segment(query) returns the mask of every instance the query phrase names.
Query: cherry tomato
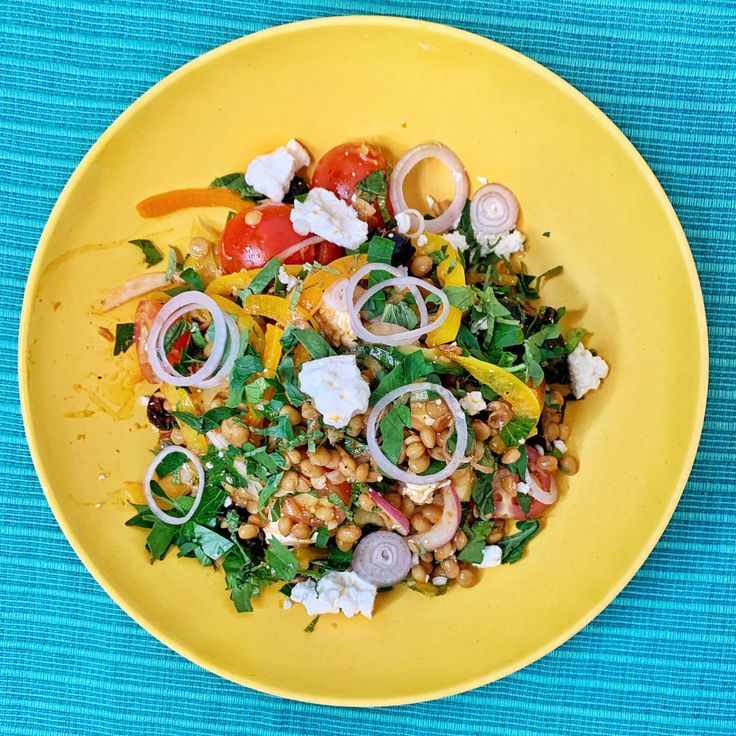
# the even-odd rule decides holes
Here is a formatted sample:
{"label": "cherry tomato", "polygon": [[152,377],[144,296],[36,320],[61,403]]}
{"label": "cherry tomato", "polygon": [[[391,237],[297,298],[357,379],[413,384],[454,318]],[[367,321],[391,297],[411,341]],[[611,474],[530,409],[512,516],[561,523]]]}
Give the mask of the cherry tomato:
{"label": "cherry tomato", "polygon": [[[520,480],[519,476],[502,467],[496,474],[493,481],[494,499],[494,510],[492,514],[492,518],[507,518],[519,520],[537,518],[548,506],[533,497],[529,509],[526,514],[518,502],[518,494],[511,495],[504,490],[502,483],[504,477],[512,477],[516,482]],[[551,482],[551,475],[543,471],[534,470],[533,474],[542,489],[548,492]],[[531,465],[539,455],[532,447],[526,447]]]}
{"label": "cherry tomato", "polygon": [[[388,177],[388,162],[387,157],[380,147],[367,143],[347,143],[338,146],[325,153],[318,162],[312,176],[311,186],[323,188],[333,192],[344,201],[350,203],[358,183],[376,170],[385,170]],[[385,225],[378,206],[378,201],[370,203],[376,208],[376,213],[367,220],[369,227],[373,229]],[[391,209],[387,198],[387,208]]]}
{"label": "cherry tomato", "polygon": [[141,300],[138,304],[136,309],[134,321],[134,337],[139,365],[144,378],[150,383],[155,384],[160,382],[153,372],[148,356],[147,343],[151,325],[163,306],[163,302],[155,301]]}
{"label": "cherry tomato", "polygon": [[[252,209],[238,213],[226,224],[220,243],[220,260],[223,271],[229,273],[262,267],[272,258],[287,248],[306,238],[294,231],[290,218],[292,207],[286,204],[263,204]],[[343,254],[343,249],[331,243],[324,242],[317,246],[309,246],[302,251],[293,254],[285,260],[285,264],[299,264],[316,261],[322,264],[326,264]],[[258,217],[254,213],[260,214],[260,219],[254,224],[249,224],[248,220],[252,221]]]}

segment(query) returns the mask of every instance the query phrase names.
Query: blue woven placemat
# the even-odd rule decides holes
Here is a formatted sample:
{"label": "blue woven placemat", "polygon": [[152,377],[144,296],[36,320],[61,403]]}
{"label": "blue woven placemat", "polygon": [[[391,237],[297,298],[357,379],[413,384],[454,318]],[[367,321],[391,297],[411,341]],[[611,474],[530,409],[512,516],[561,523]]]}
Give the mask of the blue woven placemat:
{"label": "blue woven placemat", "polygon": [[348,0],[314,1],[306,7],[297,1],[209,0],[87,2],[83,0],[6,0],[1,4],[0,103],[0,422],[0,734],[294,734],[436,733],[456,735],[495,734],[736,734],[736,501],[732,465],[736,408],[736,252],[736,2],[660,2],[644,0],[571,1],[474,0],[469,2],[404,0],[403,14],[458,26],[491,37],[540,61],[584,92],[618,124],[648,160],[673,202],[690,240],[701,277],[710,326],[712,380],[703,441],[689,485],[668,530],[642,570],[609,608],[574,639],[532,666],[500,682],[447,700],[394,709],[342,710],[278,700],[218,679],[165,648],[128,618],[94,582],[68,546],[44,500],[27,451],[18,406],[16,371],[17,325],[26,276],[41,229],[65,181],[104,128],[141,93],[178,66],[217,45],[267,26],[320,15],[399,12],[399,5]]}

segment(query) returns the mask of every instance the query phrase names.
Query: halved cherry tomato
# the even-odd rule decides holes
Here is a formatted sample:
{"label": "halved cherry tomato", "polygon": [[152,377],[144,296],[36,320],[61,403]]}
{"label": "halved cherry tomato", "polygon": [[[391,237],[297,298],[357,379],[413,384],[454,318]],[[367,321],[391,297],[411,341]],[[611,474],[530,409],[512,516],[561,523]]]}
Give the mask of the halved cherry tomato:
{"label": "halved cherry tomato", "polygon": [[[292,207],[286,204],[273,203],[260,205],[251,210],[238,213],[226,224],[220,243],[220,261],[224,273],[233,273],[246,269],[261,268],[272,258],[287,248],[309,237],[300,235],[294,231],[290,218]],[[293,254],[285,260],[285,264],[299,264],[316,261],[322,264],[326,264],[343,254],[343,249],[331,243],[324,242],[317,246],[310,246],[299,252]]]}
{"label": "halved cherry tomato", "polygon": [[[334,148],[325,153],[318,162],[312,176],[311,186],[323,188],[331,191],[344,201],[350,203],[358,183],[375,171],[383,169],[388,172],[388,161],[385,152],[378,146],[367,143],[345,143]],[[371,203],[377,210],[367,221],[370,228],[378,228],[385,224],[378,207],[378,202]],[[387,197],[387,206],[390,212],[390,205]]]}
{"label": "halved cherry tomato", "polygon": [[[529,510],[526,514],[518,503],[518,494],[511,495],[504,490],[501,482],[504,477],[511,476],[517,483],[520,479],[518,475],[513,473],[506,468],[502,468],[497,472],[493,481],[494,499],[494,510],[492,514],[492,518],[508,518],[520,520],[536,518],[549,506],[533,498]],[[550,473],[542,470],[538,470],[534,465],[540,454],[534,447],[527,445],[527,453],[529,461],[529,472],[533,474],[539,485],[545,492],[550,490],[552,478]]]}
{"label": "halved cherry tomato", "polygon": [[160,310],[163,306],[163,302],[146,300],[141,300],[138,304],[136,309],[134,321],[134,337],[139,365],[144,378],[150,383],[155,384],[160,382],[153,372],[148,356],[147,343],[151,325]]}
{"label": "halved cherry tomato", "polygon": [[191,337],[191,332],[188,330],[177,338],[167,356],[168,362],[173,366],[177,364],[181,359],[183,351],[188,347]]}

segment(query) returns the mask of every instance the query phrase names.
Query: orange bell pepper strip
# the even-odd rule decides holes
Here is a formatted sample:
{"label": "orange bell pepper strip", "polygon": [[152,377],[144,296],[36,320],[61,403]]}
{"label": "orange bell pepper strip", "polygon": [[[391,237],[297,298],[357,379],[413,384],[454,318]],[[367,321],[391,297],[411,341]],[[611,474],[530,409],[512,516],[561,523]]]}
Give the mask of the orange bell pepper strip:
{"label": "orange bell pepper strip", "polygon": [[363,254],[354,254],[339,258],[326,265],[325,268],[315,269],[305,278],[299,304],[311,313],[319,306],[325,290],[339,279],[348,277],[354,273],[367,262],[367,256]]}
{"label": "orange bell pepper strip", "polygon": [[139,202],[136,207],[140,216],[148,218],[164,216],[185,208],[200,207],[225,207],[237,212],[255,207],[253,203],[243,200],[236,192],[223,188],[191,188],[164,192],[147,198]]}
{"label": "orange bell pepper strip", "polygon": [[264,294],[248,295],[244,300],[243,307],[244,311],[253,316],[260,316],[272,320],[284,328],[290,323],[297,319],[307,322],[317,329],[315,322],[311,315],[298,304],[292,312],[290,299]]}
{"label": "orange bell pepper strip", "polygon": [[266,325],[265,344],[263,355],[264,374],[269,375],[274,375],[280,362],[283,350],[280,340],[285,331],[281,328],[272,324]]}
{"label": "orange bell pepper strip", "polygon": [[533,419],[535,427],[541,413],[541,406],[535,391],[528,386],[510,372],[496,365],[471,357],[459,356],[447,353],[447,357],[462,366],[477,380],[493,389],[502,398],[510,403],[517,417]]}
{"label": "orange bell pepper strip", "polygon": [[[444,248],[446,253],[446,258],[437,265],[437,278],[442,286],[466,286],[465,273],[456,251],[444,237],[431,233],[426,233],[427,243],[421,246],[414,244],[415,249],[418,254],[427,255]],[[450,312],[448,317],[442,325],[428,334],[425,340],[427,347],[434,347],[451,342],[456,338],[460,327],[463,312],[454,306],[450,306]]]}
{"label": "orange bell pepper strip", "polygon": [[[226,275],[212,281],[206,288],[205,293],[211,296],[218,294],[224,296],[231,296],[245,288],[262,269],[250,269]],[[285,265],[284,268],[289,275],[296,276],[302,270],[303,266],[299,265]]]}

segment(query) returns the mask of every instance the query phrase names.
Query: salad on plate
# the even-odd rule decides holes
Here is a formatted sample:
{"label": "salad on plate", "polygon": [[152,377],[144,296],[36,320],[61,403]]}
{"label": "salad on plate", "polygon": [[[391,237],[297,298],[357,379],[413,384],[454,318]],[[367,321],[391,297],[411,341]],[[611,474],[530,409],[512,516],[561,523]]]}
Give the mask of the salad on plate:
{"label": "salad on plate", "polygon": [[[532,276],[524,266],[525,236],[519,228],[519,201],[507,187],[481,178],[474,194],[464,164],[443,143],[421,143],[395,161],[385,149],[368,142],[341,144],[323,154],[308,177],[311,155],[296,139],[283,146],[253,159],[245,171],[216,178],[207,188],[167,191],[138,203],[139,214],[153,218],[191,207],[226,207],[229,213],[218,226],[179,249],[146,239],[132,241],[152,269],[119,286],[100,303],[104,312],[135,301],[135,320],[116,325],[114,353],[135,351],[146,393],[146,416],[156,432],[154,456],[141,482],[144,498],[127,525],[144,528],[152,561],[172,551],[221,570],[237,611],[252,611],[252,601],[267,586],[280,583],[286,608],[297,602],[311,615],[331,613],[372,616],[377,595],[400,585],[430,597],[478,584],[482,569],[519,561],[542,526],[545,512],[557,501],[560,476],[576,474],[579,462],[570,452],[566,405],[597,389],[609,371],[605,360],[584,345],[586,330],[562,324],[565,308],[542,305],[539,288],[562,268]],[[408,175],[428,157],[446,165],[455,188],[451,200],[441,203],[428,196],[426,212],[410,206],[405,192]]]}

